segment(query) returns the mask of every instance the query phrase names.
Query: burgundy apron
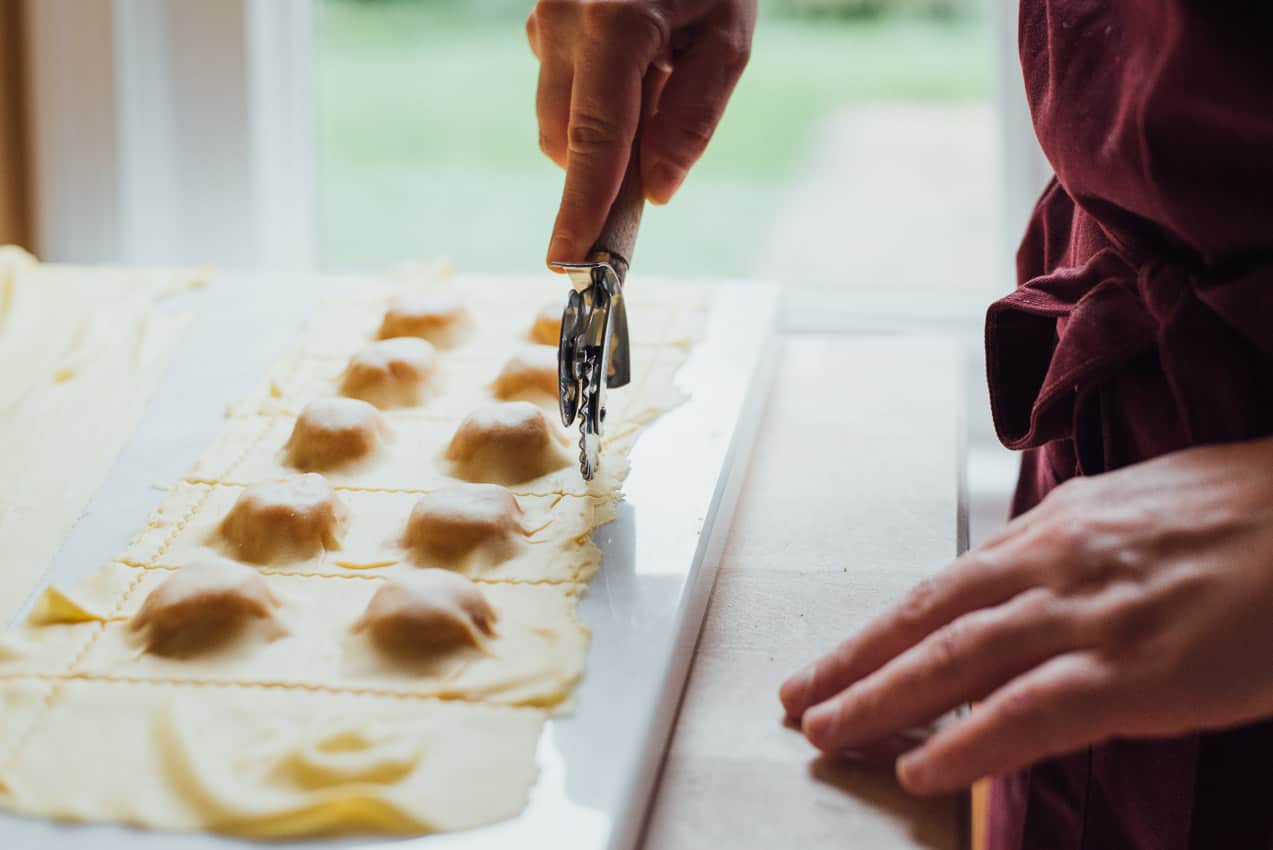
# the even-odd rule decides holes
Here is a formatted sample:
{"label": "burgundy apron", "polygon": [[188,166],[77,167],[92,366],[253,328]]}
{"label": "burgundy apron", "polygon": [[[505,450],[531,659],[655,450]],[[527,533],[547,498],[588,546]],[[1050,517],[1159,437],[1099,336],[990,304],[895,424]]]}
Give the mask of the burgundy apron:
{"label": "burgundy apron", "polygon": [[[990,308],[986,326],[988,373],[996,428],[1006,447],[1025,451],[1013,512],[1027,511],[1066,478],[1114,469],[1188,446],[1273,435],[1273,2],[1230,0],[1021,0],[1020,46],[1027,91],[1039,140],[1057,174],[1036,208],[1018,256],[1019,289]],[[997,779],[991,795],[990,846],[1000,850],[1273,850],[1273,725],[1272,721],[1221,733],[1148,741],[1113,741]]]}

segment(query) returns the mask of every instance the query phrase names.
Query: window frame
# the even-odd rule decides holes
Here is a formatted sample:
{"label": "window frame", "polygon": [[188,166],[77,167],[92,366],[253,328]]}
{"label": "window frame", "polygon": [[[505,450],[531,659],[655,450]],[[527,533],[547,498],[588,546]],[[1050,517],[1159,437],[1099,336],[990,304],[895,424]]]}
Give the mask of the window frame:
{"label": "window frame", "polygon": [[201,0],[23,0],[34,243],[45,258],[58,261],[145,264],[209,263],[230,267],[305,271],[317,267],[318,232],[314,29],[316,18],[314,0],[244,0],[210,3]]}
{"label": "window frame", "polygon": [[[45,258],[64,261],[163,264],[206,262],[235,267],[314,271],[318,266],[320,232],[316,50],[317,0],[152,0],[21,0],[26,44],[27,143],[32,241]],[[1038,149],[1023,96],[1016,42],[1016,4],[993,2],[986,7],[995,33],[1002,168],[1000,255],[1005,289],[1012,281],[1011,259],[1026,217],[1051,171]],[[189,57],[203,57],[218,70],[209,74]]]}

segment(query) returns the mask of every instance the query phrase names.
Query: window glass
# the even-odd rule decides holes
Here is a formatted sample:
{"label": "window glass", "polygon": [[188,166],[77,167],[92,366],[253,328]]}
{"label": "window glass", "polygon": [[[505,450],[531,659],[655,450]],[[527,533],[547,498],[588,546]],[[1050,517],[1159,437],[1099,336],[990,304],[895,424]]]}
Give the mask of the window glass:
{"label": "window glass", "polygon": [[[994,62],[990,33],[976,0],[763,0],[752,60],[708,153],[669,207],[647,209],[635,260],[641,272],[720,277],[766,277],[827,287],[949,287],[981,293],[1003,287],[995,259],[997,224],[996,124],[991,102]],[[537,65],[522,34],[529,3],[499,0],[323,0],[319,43],[323,261],[329,269],[378,268],[405,258],[447,253],[465,270],[534,271],[541,266],[561,186],[561,172],[538,152],[534,108]]]}

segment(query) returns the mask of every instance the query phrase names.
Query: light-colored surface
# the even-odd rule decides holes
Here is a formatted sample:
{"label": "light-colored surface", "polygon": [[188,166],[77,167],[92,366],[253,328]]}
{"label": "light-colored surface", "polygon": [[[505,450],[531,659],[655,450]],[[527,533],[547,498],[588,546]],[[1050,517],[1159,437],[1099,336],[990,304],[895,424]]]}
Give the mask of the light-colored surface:
{"label": "light-colored surface", "polygon": [[5,623],[26,599],[70,529],[102,482],[139,421],[146,402],[164,373],[171,350],[185,326],[187,318],[160,311],[155,302],[162,296],[190,286],[196,278],[186,273],[130,273],[41,265],[19,250],[0,248],[0,363],[6,364],[0,371],[0,548],[5,562],[0,567],[0,623]]}
{"label": "light-colored surface", "polygon": [[[596,535],[607,559],[579,610],[595,635],[589,674],[577,695],[578,714],[549,722],[537,748],[540,779],[523,816],[486,830],[425,840],[425,846],[503,847],[514,841],[532,846],[552,840],[560,847],[630,847],[675,703],[714,568],[710,543],[715,516],[731,508],[721,502],[721,471],[730,469],[734,429],[743,418],[744,401],[774,314],[774,291],[750,286],[737,291],[708,314],[707,342],[696,350],[680,380],[702,390],[691,402],[656,424],[634,449],[637,466],[618,520]],[[202,418],[253,385],[279,351],[271,342],[286,334],[298,302],[351,281],[242,278],[220,280],[198,299],[202,314],[178,351],[178,362],[108,483],[59,554],[53,573],[68,584],[106,555],[122,548],[121,530],[140,525],[154,500],[153,481],[177,478],[217,430]],[[104,828],[64,829],[43,822],[0,819],[5,847],[202,846],[218,843],[213,838],[125,832]],[[75,703],[80,717],[94,716],[92,695],[83,687],[95,673],[74,681],[69,701],[53,698],[57,720]],[[25,747],[13,757],[30,779],[47,778]],[[234,354],[210,364],[207,350],[225,350],[224,339],[232,333]],[[30,724],[29,746],[48,740],[38,718]],[[92,755],[110,742],[95,741],[77,764],[93,771]],[[230,807],[231,823],[252,823],[251,811]],[[14,694],[19,719],[28,722],[28,699]],[[199,749],[191,755],[216,760],[221,749]],[[153,823],[159,808],[128,817]],[[248,736],[269,735],[269,730],[248,728]],[[288,818],[283,831],[296,831],[297,820]],[[93,678],[93,683],[109,689],[113,681]],[[346,726],[358,719],[341,710]],[[140,810],[121,801],[119,812]],[[98,725],[83,719],[69,728]],[[675,478],[679,485],[670,493],[666,481]]]}
{"label": "light-colored surface", "polygon": [[[1000,77],[997,102],[934,103],[898,101],[848,106],[832,115],[817,132],[806,169],[774,208],[775,220],[753,266],[757,275],[777,275],[793,284],[784,303],[784,329],[802,332],[936,334],[957,337],[964,342],[968,420],[970,513],[973,541],[983,539],[1004,523],[1018,459],[1001,447],[993,431],[985,382],[983,314],[992,301],[1010,291],[1014,282],[1013,258],[1029,212],[1049,174],[1030,125],[1016,49],[1016,3],[993,4]],[[850,262],[841,261],[833,248],[843,245]]]}
{"label": "light-colored surface", "polygon": [[799,176],[791,183],[773,215],[773,222],[756,261],[757,274],[777,276],[798,286],[809,285],[838,292],[925,293],[975,299],[995,290],[1008,271],[1008,263],[997,260],[997,219],[1000,172],[996,147],[994,112],[988,104],[887,102],[847,106],[832,114],[819,129]]}
{"label": "light-colored surface", "polygon": [[[543,715],[535,710],[342,694],[316,700],[295,690],[261,689],[246,701],[242,691],[177,683],[152,684],[70,681],[11,766],[23,781],[13,789],[19,806],[65,817],[117,820],[142,826],[164,823],[175,828],[196,829],[206,825],[210,810],[226,828],[245,835],[282,837],[350,827],[394,833],[462,828],[489,820],[494,805],[506,816],[517,812],[534,771],[533,750]],[[472,759],[471,741],[485,740],[490,757]],[[18,680],[20,694],[32,688],[31,680]],[[351,785],[362,788],[359,794],[341,793]],[[474,786],[487,789],[484,795],[472,795]],[[103,847],[100,836],[85,846]]]}
{"label": "light-colored surface", "polygon": [[951,850],[959,846],[962,799],[917,800],[900,791],[889,769],[855,767],[820,759],[798,732],[784,727],[776,690],[784,677],[867,622],[914,584],[955,557],[958,512],[959,412],[963,395],[957,352],[953,343],[916,337],[870,338],[787,337],[751,464],[731,529],[646,835],[644,850],[720,847],[764,850],[781,847]]}

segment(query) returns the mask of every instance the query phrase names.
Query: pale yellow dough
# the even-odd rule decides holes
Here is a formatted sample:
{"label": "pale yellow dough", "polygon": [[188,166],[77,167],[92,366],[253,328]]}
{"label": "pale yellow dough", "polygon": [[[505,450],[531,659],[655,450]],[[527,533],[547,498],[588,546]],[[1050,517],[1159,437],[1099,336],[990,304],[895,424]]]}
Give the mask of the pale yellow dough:
{"label": "pale yellow dough", "polygon": [[155,303],[164,295],[196,285],[200,278],[192,272],[144,272],[42,264],[17,248],[0,247],[0,365],[0,479],[0,624],[7,623],[24,603],[70,528],[102,482],[138,422],[146,401],[164,373],[170,353],[189,318],[160,312]]}
{"label": "pale yellow dough", "polygon": [[71,681],[61,684],[45,717],[36,719],[49,688],[44,682],[0,681],[0,704],[6,720],[27,730],[19,747],[0,763],[0,807],[74,821],[108,821],[149,828],[213,831],[260,839],[337,834],[414,834],[465,829],[516,814],[523,806],[536,773],[533,751],[545,716],[539,710],[349,694],[323,694],[280,688]]}
{"label": "pale yellow dough", "polygon": [[[453,423],[480,406],[502,400],[525,400],[537,405],[553,418],[559,417],[556,390],[548,392],[541,386],[523,386],[507,394],[500,393],[501,377],[516,358],[526,359],[527,352],[541,349],[535,359],[551,358],[555,364],[556,349],[545,346],[504,346],[502,359],[474,357],[462,354],[441,354],[436,372],[421,389],[417,405],[384,406],[389,422],[403,415]],[[289,358],[247,400],[230,408],[234,416],[266,415],[270,416],[297,415],[310,400],[342,393],[348,361],[299,353]],[[636,344],[632,352],[634,385],[607,394],[607,423],[620,429],[630,422],[649,421],[649,417],[669,408],[667,394],[672,388],[674,375],[684,357],[675,349]]]}
{"label": "pale yellow dough", "polygon": [[148,593],[137,612],[128,620],[127,627],[137,651],[169,658],[200,658],[245,634],[251,633],[268,641],[281,637],[287,632],[276,617],[280,602],[263,576],[250,567],[223,559],[212,559],[193,563],[164,577],[163,581]]}
{"label": "pale yellow dough", "polygon": [[496,484],[511,487],[535,486],[530,483],[576,467],[578,452],[572,445],[572,434],[565,432],[539,408],[527,401],[495,402],[478,408],[465,417],[456,428],[443,455],[447,462],[446,470],[450,475],[467,482]]}
{"label": "pale yellow dough", "polygon": [[[630,451],[643,426],[684,398],[674,380],[705,315],[703,290],[651,288],[629,311],[634,337],[634,384],[611,395],[600,476],[585,484],[575,464],[577,431],[561,428],[547,378],[548,353],[525,346],[547,337],[561,280],[519,287],[480,278],[452,282],[441,266],[413,267],[324,309],[264,389],[232,408],[222,433],[182,482],[176,484],[126,551],[73,587],[48,587],[24,622],[0,640],[0,807],[31,815],[181,830],[208,830],[261,839],[330,834],[417,834],[475,827],[518,814],[535,779],[535,747],[546,716],[567,712],[585,660],[589,635],[575,608],[602,556],[589,535],[614,517]],[[217,593],[244,592],[218,611],[237,614],[228,628],[175,654],[155,651],[140,624],[164,602],[190,603],[191,565],[233,562]],[[489,447],[482,428],[461,429],[461,422],[497,400],[499,394],[544,418],[552,456],[543,475],[482,491],[460,478],[504,476],[517,458]],[[414,331],[437,338],[436,362],[381,367],[367,354],[366,374],[349,384],[348,359],[381,335]],[[430,645],[435,615],[458,607],[473,617],[472,640]],[[297,430],[295,417],[313,401],[344,392],[371,396],[381,410],[339,399]],[[405,634],[408,652],[386,651],[385,630]],[[13,576],[0,573],[0,603],[14,589]],[[416,307],[462,303],[461,313]],[[385,322],[390,303],[412,308]],[[427,538],[455,534],[431,550]]]}
{"label": "pale yellow dough", "polygon": [[[489,581],[586,582],[600,562],[600,552],[588,538],[592,529],[612,519],[615,511],[610,501],[580,496],[518,496],[526,532],[506,559],[496,561],[480,551],[447,563],[424,558],[404,545],[403,536],[418,493],[347,490],[336,493],[348,514],[337,548],[323,548],[312,555],[274,561],[259,569],[296,574],[346,575],[354,572],[390,578],[409,574],[423,567],[444,566],[475,579]],[[124,560],[143,566],[178,567],[215,554],[233,556],[219,529],[244,489],[235,485],[178,484],[123,556]]]}
{"label": "pale yellow dough", "polygon": [[353,634],[367,636],[374,651],[409,666],[435,665],[439,657],[476,650],[485,653],[499,616],[482,589],[472,581],[447,570],[427,569],[414,575],[381,583],[369,601],[363,613],[350,629]]}
{"label": "pale yellow dough", "polygon": [[[33,678],[21,678],[0,681],[0,716],[3,720],[3,735],[0,739],[0,806],[11,791],[7,784],[4,766],[11,764],[45,715],[57,685],[49,680]],[[0,658],[4,658],[4,645],[0,643]]]}
{"label": "pale yellow dough", "polygon": [[134,568],[137,575],[108,621],[21,628],[12,635],[19,657],[0,662],[0,676],[35,673],[43,664],[59,672],[113,679],[214,682],[315,688],[337,692],[372,692],[555,708],[566,702],[582,671],[588,633],[574,614],[578,585],[486,584],[480,589],[497,614],[495,633],[480,650],[464,648],[440,655],[404,660],[379,653],[367,634],[352,631],[383,581],[378,579],[265,575],[270,594],[282,604],[272,615],[282,629],[242,629],[196,655],[178,657],[142,652],[128,620],[144,609],[146,599],[174,575],[171,570]]}
{"label": "pale yellow dough", "polygon": [[[494,635],[483,650],[462,650],[409,663],[379,653],[366,635],[350,632],[382,581],[374,579],[265,575],[272,594],[282,603],[275,615],[286,634],[250,628],[190,659],[140,653],[126,620],[66,627],[95,637],[69,671],[99,677],[205,681],[319,687],[334,691],[363,691],[550,707],[564,703],[582,671],[589,632],[574,615],[575,585],[489,584],[481,588],[498,615]],[[138,611],[145,598],[171,575],[171,570],[139,570],[140,580],[121,613],[129,618]],[[18,632],[38,649],[38,630]],[[60,647],[71,642],[65,631],[55,632]]]}
{"label": "pale yellow dough", "polygon": [[425,340],[412,337],[388,339],[369,344],[352,356],[340,374],[339,391],[342,396],[360,399],[369,402],[382,409],[417,406],[423,401],[427,387],[437,367],[437,356],[435,348]]}
{"label": "pale yellow dough", "polygon": [[[306,355],[344,362],[356,351],[376,338],[389,305],[399,295],[418,291],[437,292],[466,301],[475,322],[463,339],[441,359],[454,358],[477,363],[481,373],[493,378],[516,346],[545,338],[532,333],[537,318],[550,302],[559,304],[558,313],[565,307],[567,290],[563,278],[551,277],[510,286],[506,279],[469,276],[453,281],[426,276],[422,279],[405,278],[362,289],[355,295],[335,300],[323,307],[305,331],[299,350]],[[647,286],[639,280],[631,284],[630,291],[641,293],[626,298],[633,345],[685,351],[700,337],[707,310],[707,292],[701,285]]]}
{"label": "pale yellow dough", "polygon": [[[444,455],[459,423],[385,413],[388,430],[376,452],[362,459],[322,472],[336,488],[427,492],[462,481]],[[298,470],[289,464],[286,447],[294,426],[290,418],[258,416],[230,419],[218,439],[187,476],[189,481],[245,485],[296,474]],[[626,457],[615,451],[592,482],[583,481],[575,464],[567,463],[539,477],[508,484],[516,495],[565,495],[613,497],[627,473]],[[560,422],[547,421],[557,431],[563,447],[578,439],[578,431],[561,428]]]}

